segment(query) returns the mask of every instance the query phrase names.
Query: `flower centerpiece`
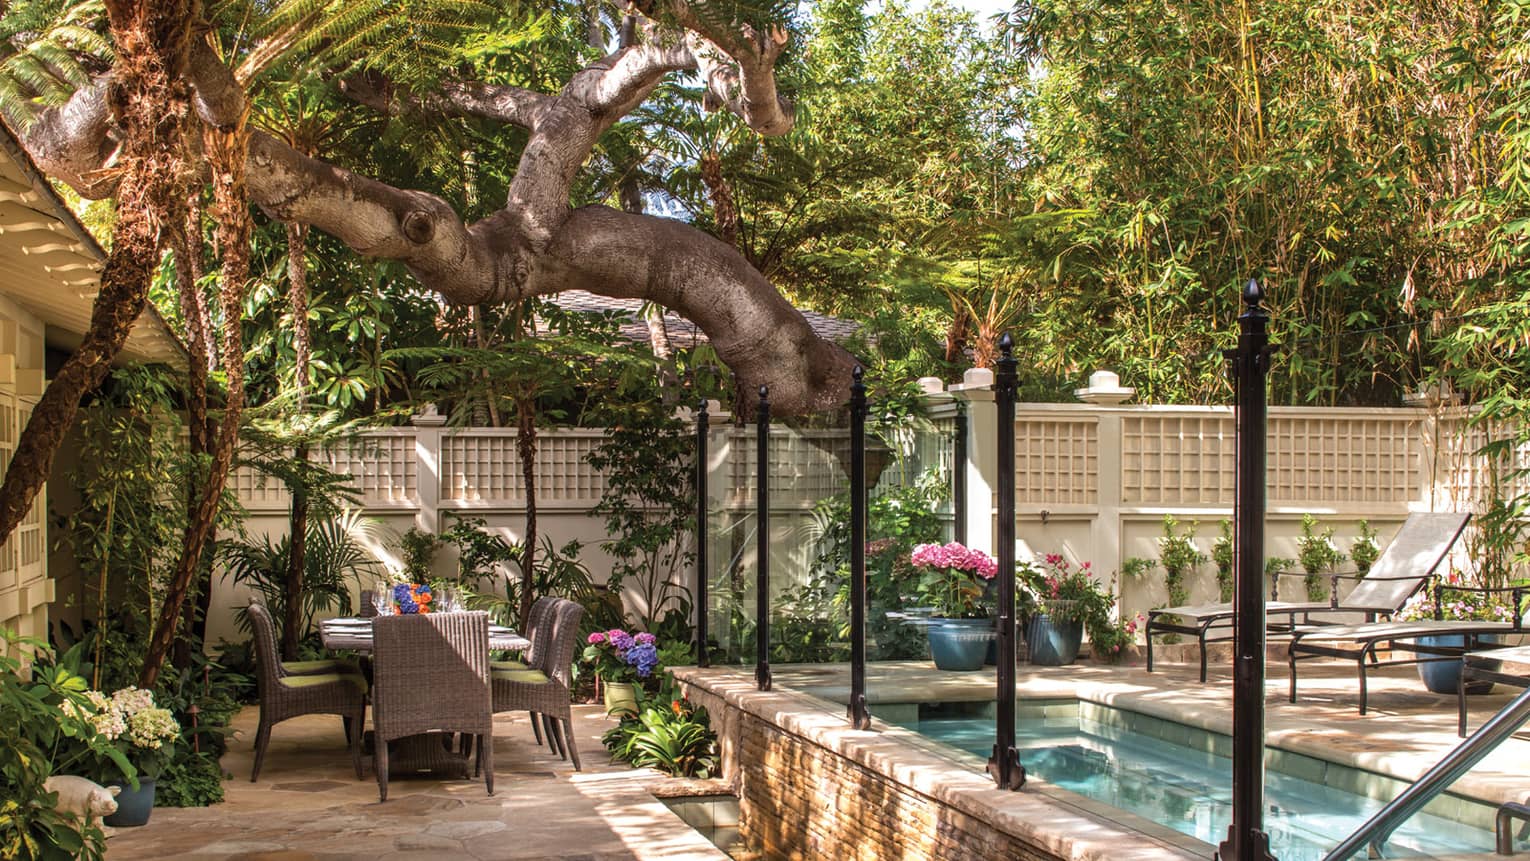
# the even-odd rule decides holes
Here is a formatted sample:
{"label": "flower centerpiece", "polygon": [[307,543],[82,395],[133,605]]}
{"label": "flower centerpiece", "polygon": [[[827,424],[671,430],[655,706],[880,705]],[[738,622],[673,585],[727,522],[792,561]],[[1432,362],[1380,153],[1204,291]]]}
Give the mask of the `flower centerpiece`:
{"label": "flower centerpiece", "polygon": [[653,634],[646,632],[630,633],[619,628],[602,632],[598,631],[590,634],[583,655],[584,659],[593,663],[595,674],[604,684],[604,696],[608,713],[636,711],[636,687],[647,683],[654,678],[660,663],[656,639]]}
{"label": "flower centerpiece", "polygon": [[433,598],[432,588],[428,584],[399,583],[392,587],[393,598],[399,614],[422,614],[430,612],[429,606]]}
{"label": "flower centerpiece", "polygon": [[944,670],[976,670],[981,668],[993,632],[984,601],[988,584],[997,573],[997,563],[989,554],[952,541],[946,544],[919,544],[911,551],[910,560],[919,576],[915,588],[921,602],[930,607],[934,617],[927,628],[927,636],[932,657],[937,667]]}
{"label": "flower centerpiece", "polygon": [[135,770],[136,776],[129,777],[112,758],[96,755],[90,777],[103,785],[117,785],[123,787],[118,799],[118,812],[107,819],[108,826],[144,825],[153,806],[155,781],[174,753],[175,743],[180,735],[180,727],[170,710],[156,706],[151,691],[134,687],[119,689],[109,696],[94,690],[84,692],[87,704],[68,706],[78,716],[87,720],[95,729]]}

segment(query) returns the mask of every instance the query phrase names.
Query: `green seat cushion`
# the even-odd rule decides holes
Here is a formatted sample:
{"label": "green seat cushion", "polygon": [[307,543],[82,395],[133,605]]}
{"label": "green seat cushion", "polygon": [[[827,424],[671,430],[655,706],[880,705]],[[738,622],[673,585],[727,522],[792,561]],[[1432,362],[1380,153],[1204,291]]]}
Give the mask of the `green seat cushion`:
{"label": "green seat cushion", "polygon": [[364,677],[358,673],[328,673],[311,675],[291,676],[280,679],[279,683],[285,687],[295,689],[302,689],[345,682],[354,686],[362,693],[367,692],[367,683]]}
{"label": "green seat cushion", "polygon": [[530,668],[525,662],[517,660],[507,660],[503,661],[491,661],[490,666],[491,670],[511,671],[516,670],[526,670]]}
{"label": "green seat cushion", "polygon": [[529,684],[545,684],[549,681],[547,676],[541,671],[529,669],[509,670],[493,669],[490,674],[495,681],[506,681]]}
{"label": "green seat cushion", "polygon": [[293,675],[309,675],[335,673],[355,673],[359,672],[355,663],[344,659],[320,659],[307,661],[282,661],[282,669],[287,673]]}

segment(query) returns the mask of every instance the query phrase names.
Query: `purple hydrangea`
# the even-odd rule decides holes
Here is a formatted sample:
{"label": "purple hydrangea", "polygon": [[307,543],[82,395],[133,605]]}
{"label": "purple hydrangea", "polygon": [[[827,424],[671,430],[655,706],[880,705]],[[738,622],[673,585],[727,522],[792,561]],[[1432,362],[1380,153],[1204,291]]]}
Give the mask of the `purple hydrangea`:
{"label": "purple hydrangea", "polygon": [[633,638],[636,643],[639,644],[651,645],[656,644],[656,638],[652,633],[644,632],[638,632]]}

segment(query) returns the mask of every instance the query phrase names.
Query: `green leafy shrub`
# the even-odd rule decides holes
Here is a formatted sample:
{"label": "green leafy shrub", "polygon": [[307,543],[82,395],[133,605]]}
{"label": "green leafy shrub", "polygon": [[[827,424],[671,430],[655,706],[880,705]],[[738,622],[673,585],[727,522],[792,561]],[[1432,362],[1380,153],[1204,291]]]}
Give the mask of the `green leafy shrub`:
{"label": "green leafy shrub", "polygon": [[1172,515],[1165,514],[1163,521],[1163,535],[1158,541],[1160,558],[1159,562],[1165,573],[1165,584],[1168,594],[1169,606],[1179,606],[1189,602],[1189,594],[1187,580],[1208,558],[1195,546],[1194,541],[1197,523],[1191,520],[1183,534],[1177,534],[1178,522]]}
{"label": "green leafy shrub", "polygon": [[[0,750],[0,858],[22,861],[50,861],[75,858],[96,859],[104,858],[104,835],[96,825],[84,825],[72,816],[53,809],[57,797],[43,786],[51,775],[73,773],[85,765],[88,758],[110,758],[126,775],[134,775],[132,765],[99,733],[88,718],[92,704],[87,697],[88,683],[84,677],[52,661],[53,653],[40,641],[19,637],[10,629],[0,629]],[[30,673],[14,655],[24,650],[35,650],[36,659]]]}
{"label": "green leafy shrub", "polygon": [[1235,547],[1232,521],[1224,518],[1219,523],[1220,536],[1213,542],[1211,557],[1217,569],[1216,575],[1219,593],[1219,601],[1227,602],[1232,600],[1234,593],[1235,571]]}
{"label": "green leafy shrub", "polygon": [[1366,574],[1379,556],[1380,551],[1375,530],[1371,529],[1367,521],[1363,519],[1358,524],[1359,534],[1350,546],[1350,557],[1356,567],[1358,573],[1362,576]]}
{"label": "green leafy shrub", "polygon": [[189,752],[170,761],[161,774],[156,789],[155,806],[172,807],[201,807],[223,802],[224,798],[224,775],[217,757],[207,753]]}
{"label": "green leafy shrub", "polygon": [[1329,597],[1329,583],[1324,575],[1330,573],[1348,558],[1333,543],[1333,527],[1325,528],[1320,534],[1316,530],[1318,522],[1311,514],[1304,514],[1302,521],[1302,534],[1297,540],[1299,562],[1306,574],[1304,581],[1307,596],[1309,601],[1323,601]]}
{"label": "green leafy shrub", "polygon": [[667,685],[656,696],[639,692],[637,713],[623,716],[618,724],[603,735],[602,742],[615,758],[637,767],[650,767],[672,776],[706,778],[716,773],[718,766],[716,735],[712,730],[706,708],[692,705]]}

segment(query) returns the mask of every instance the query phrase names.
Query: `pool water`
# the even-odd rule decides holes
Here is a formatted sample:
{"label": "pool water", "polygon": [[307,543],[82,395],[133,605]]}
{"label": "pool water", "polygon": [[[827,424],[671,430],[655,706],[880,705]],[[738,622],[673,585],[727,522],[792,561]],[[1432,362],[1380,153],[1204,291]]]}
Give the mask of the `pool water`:
{"label": "pool water", "polygon": [[[1058,717],[1049,709],[1049,714],[1017,717],[1017,747],[1028,774],[1060,787],[1164,825],[1214,845],[1225,839],[1231,819],[1231,759],[1207,752],[1213,747],[1208,737],[1190,746],[1077,717]],[[1318,860],[1384,806],[1383,801],[1267,769],[1265,785],[1265,829],[1271,838],[1273,854],[1282,861]],[[1455,820],[1425,813],[1413,816],[1387,843],[1387,857],[1494,852],[1494,834]],[[949,713],[925,705],[918,720],[904,725],[933,739],[986,758],[992,751],[994,727],[992,719]]]}

